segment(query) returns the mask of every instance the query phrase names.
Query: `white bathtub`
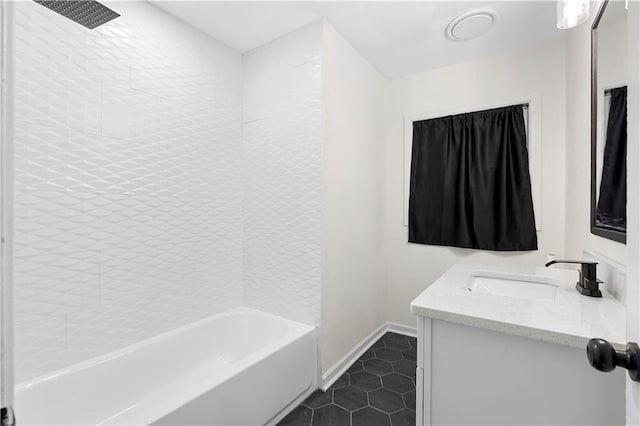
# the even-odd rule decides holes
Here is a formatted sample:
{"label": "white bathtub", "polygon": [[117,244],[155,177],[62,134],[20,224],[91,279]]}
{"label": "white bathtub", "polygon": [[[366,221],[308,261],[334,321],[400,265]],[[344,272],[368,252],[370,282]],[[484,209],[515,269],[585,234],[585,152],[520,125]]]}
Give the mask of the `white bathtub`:
{"label": "white bathtub", "polygon": [[255,310],[240,308],[220,314],[115,352],[16,386],[16,417],[19,425],[123,425],[162,424],[187,425],[258,425],[267,423],[298,398],[315,387],[317,370],[314,328]]}

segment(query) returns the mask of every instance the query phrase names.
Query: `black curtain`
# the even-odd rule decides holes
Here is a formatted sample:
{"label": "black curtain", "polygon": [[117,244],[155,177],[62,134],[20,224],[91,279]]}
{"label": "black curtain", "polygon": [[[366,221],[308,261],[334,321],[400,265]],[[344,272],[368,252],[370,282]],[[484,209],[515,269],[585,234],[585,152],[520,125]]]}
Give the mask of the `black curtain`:
{"label": "black curtain", "polygon": [[531,191],[525,128],[522,105],[508,107],[414,122],[409,207],[409,242],[427,244],[502,251],[537,250],[537,240]]}
{"label": "black curtain", "polygon": [[626,165],[627,151],[627,87],[622,87],[610,90],[610,104],[603,160],[603,165],[601,183],[597,208],[596,221],[597,225],[620,230],[626,230],[627,182],[627,169]]}

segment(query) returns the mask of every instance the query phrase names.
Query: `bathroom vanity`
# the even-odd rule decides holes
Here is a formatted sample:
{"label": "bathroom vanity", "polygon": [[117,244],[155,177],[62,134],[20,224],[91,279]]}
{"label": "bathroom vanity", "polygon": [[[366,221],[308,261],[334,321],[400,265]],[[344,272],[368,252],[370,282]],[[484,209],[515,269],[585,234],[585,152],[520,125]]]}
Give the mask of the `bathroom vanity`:
{"label": "bathroom vanity", "polygon": [[571,424],[624,424],[625,370],[618,369],[608,375],[595,370],[588,363],[585,348],[591,337],[602,337],[619,349],[624,349],[625,335],[625,307],[604,290],[602,299],[582,296],[575,289],[578,274],[575,270],[536,268],[517,268],[461,263],[451,268],[411,303],[411,311],[418,316],[417,403],[417,425],[463,424]]}

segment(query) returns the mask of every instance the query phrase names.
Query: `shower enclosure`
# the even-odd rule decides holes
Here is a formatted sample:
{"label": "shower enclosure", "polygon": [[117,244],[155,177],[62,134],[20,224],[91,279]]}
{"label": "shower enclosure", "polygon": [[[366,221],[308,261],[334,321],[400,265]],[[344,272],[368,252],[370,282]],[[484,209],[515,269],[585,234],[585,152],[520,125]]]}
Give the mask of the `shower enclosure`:
{"label": "shower enclosure", "polygon": [[[4,0],[2,4],[2,294],[2,405],[16,408],[19,421],[23,389],[33,391],[87,365],[91,365],[178,329],[235,309],[251,308],[314,328],[313,384],[329,385],[341,368],[345,352],[382,325],[383,291],[365,291],[372,286],[381,289],[382,169],[385,137],[386,80],[320,15],[290,32],[240,53],[180,20],[153,1],[103,1],[113,14],[88,1],[106,23],[93,29],[93,21],[84,26],[74,22],[74,9],[56,10],[62,2]],[[344,319],[356,301],[373,308],[345,330]],[[96,402],[118,400],[96,394]],[[318,338],[325,303],[322,338]]]}
{"label": "shower enclosure", "polygon": [[[319,21],[253,51],[241,54],[145,1],[105,3],[113,12],[92,1],[2,1],[2,101],[1,110],[2,152],[2,273],[2,359],[0,397],[6,424],[12,424],[15,383],[18,421],[23,401],[35,401],[69,372],[177,329],[235,308],[248,307],[316,327],[320,317],[321,68],[323,24]],[[317,383],[316,332],[311,332],[312,369],[307,368],[313,384]],[[40,402],[23,411],[23,422],[39,417],[27,416],[29,410],[47,411]],[[280,410],[295,400],[277,402]],[[95,401],[118,399],[96,395]],[[89,7],[89,15],[75,7]]]}

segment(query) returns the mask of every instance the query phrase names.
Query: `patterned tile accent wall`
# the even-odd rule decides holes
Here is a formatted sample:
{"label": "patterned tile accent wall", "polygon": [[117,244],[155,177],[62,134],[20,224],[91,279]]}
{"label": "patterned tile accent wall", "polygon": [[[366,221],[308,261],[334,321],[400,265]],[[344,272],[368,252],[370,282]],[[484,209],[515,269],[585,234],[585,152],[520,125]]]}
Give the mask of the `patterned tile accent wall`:
{"label": "patterned tile accent wall", "polygon": [[321,99],[322,89],[321,66],[322,24],[316,22],[244,55],[244,108],[243,129],[245,178],[244,225],[244,269],[245,301],[247,305],[295,320],[315,325],[320,325],[321,264],[321,214],[322,160]]}
{"label": "patterned tile accent wall", "polygon": [[[16,29],[15,264],[16,380],[20,382],[161,333],[222,310],[242,304],[242,57],[145,2],[108,4],[122,16],[93,32],[33,2],[16,2]],[[292,164],[301,154],[283,161],[277,157],[297,139],[290,139],[265,159],[302,172],[280,177],[280,185],[266,177],[259,192],[273,185],[272,196],[289,186],[303,192],[310,163]],[[291,223],[290,233],[309,222],[303,213],[300,223]],[[292,209],[292,197],[274,204]],[[260,142],[279,143],[277,133]],[[254,202],[249,204],[249,218],[256,214]],[[258,257],[258,266],[264,265],[264,257]],[[259,235],[276,231],[273,226]]]}

